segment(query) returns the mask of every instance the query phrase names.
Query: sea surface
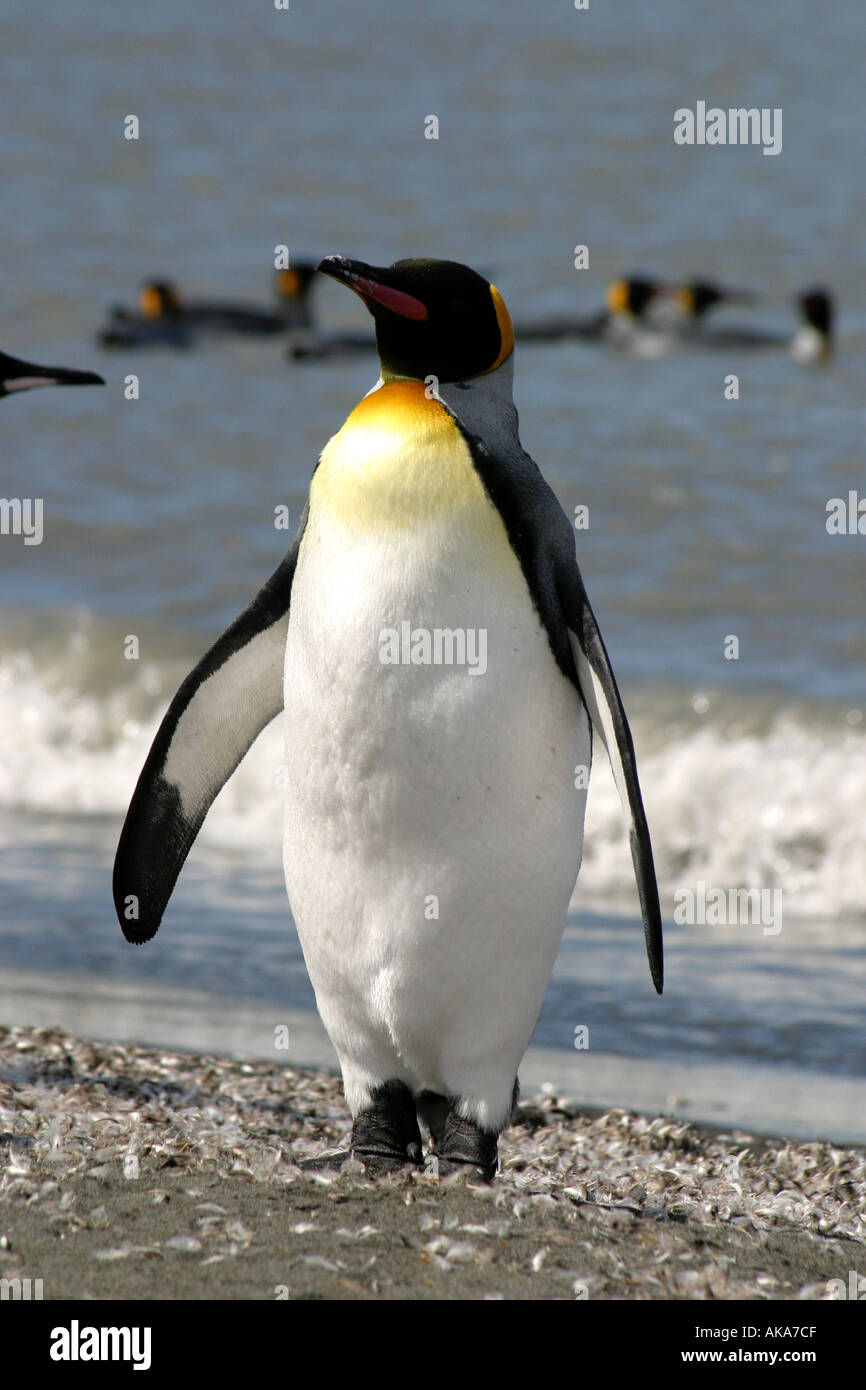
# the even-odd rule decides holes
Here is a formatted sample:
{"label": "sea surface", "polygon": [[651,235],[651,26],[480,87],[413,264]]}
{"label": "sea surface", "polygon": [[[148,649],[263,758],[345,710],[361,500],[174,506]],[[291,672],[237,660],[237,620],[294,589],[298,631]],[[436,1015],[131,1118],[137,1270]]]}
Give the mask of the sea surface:
{"label": "sea surface", "polygon": [[[212,342],[189,351],[99,349],[94,338],[107,305],[132,301],[143,277],[174,279],[189,295],[268,301],[275,245],[304,257],[339,252],[381,264],[408,255],[451,256],[495,280],[515,318],[599,309],[608,280],[628,271],[718,280],[765,296],[734,319],[794,331],[793,294],[810,283],[829,286],[839,303],[837,354],[826,368],[801,369],[785,353],[681,350],[651,361],[579,343],[517,348],[515,389],[523,440],[569,512],[588,506],[589,527],[577,533],[580,563],[631,718],[667,924],[667,985],[660,1000],[649,982],[625,832],[610,774],[599,756],[593,772],[583,869],[525,1075],[602,1103],[651,1104],[721,1123],[866,1142],[866,536],[828,534],[827,502],[865,488],[866,251],[862,64],[866,11],[856,6],[661,3],[633,6],[493,3],[292,3],[287,12],[238,0],[69,3],[48,9],[6,0],[0,47],[3,284],[0,347],[17,355],[100,371],[106,390],[42,391],[0,402],[0,496],[43,498],[44,540],[0,537],[0,1021],[64,1022],[85,1033],[273,1053],[275,1027],[291,1019],[295,1062],[329,1060],[281,880],[280,725],[267,730],[217,800],[184,870],[158,937],[142,949],[124,943],[110,904],[111,864],[125,808],[159,721],[180,680],[279,563],[290,538],[273,524],[279,506],[297,523],[318,451],[377,376],[374,359],[291,364],[276,340]],[[697,103],[783,109],[783,152],[674,145],[674,110]],[[676,923],[676,904],[697,888],[781,890],[781,927]],[[357,299],[323,280],[314,301],[323,326],[363,329],[369,321]],[[122,138],[127,115],[139,116],[140,140]],[[590,268],[574,270],[574,246],[586,243]],[[128,374],[139,376],[140,399],[124,398]],[[739,399],[724,399],[728,374],[739,376]],[[427,116],[438,116],[439,140],[424,139]],[[128,636],[138,636],[140,659],[124,659]]]}

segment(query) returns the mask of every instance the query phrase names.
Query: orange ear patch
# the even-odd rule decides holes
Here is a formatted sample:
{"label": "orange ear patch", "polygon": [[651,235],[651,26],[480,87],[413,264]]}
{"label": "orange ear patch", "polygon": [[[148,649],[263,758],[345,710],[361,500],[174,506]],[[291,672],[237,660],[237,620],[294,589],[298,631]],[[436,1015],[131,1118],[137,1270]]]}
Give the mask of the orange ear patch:
{"label": "orange ear patch", "polygon": [[285,269],[280,272],[278,284],[280,293],[288,297],[294,297],[299,293],[301,286],[300,276],[296,270],[290,268]]}
{"label": "orange ear patch", "polygon": [[626,312],[629,306],[629,292],[627,283],[622,280],[616,280],[608,286],[605,296],[605,301],[608,311],[613,314],[620,314]]}
{"label": "orange ear patch", "polygon": [[489,287],[495,310],[500,334],[501,344],[500,351],[496,359],[487,370],[491,371],[496,369],[507,358],[514,348],[515,339],[513,327],[509,313],[502,297],[495,286],[491,284]]}
{"label": "orange ear patch", "polygon": [[163,311],[163,298],[158,289],[150,285],[146,285],[141,288],[139,296],[139,305],[142,315],[146,318],[152,319],[160,317]]}

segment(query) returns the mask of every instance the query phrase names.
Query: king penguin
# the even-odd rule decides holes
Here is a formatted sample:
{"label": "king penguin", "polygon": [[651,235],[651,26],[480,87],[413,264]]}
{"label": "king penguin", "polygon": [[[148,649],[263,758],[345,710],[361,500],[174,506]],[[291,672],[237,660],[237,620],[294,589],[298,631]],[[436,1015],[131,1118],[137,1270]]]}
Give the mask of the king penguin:
{"label": "king penguin", "polygon": [[445,260],[405,259],[385,269],[331,255],[318,268],[359,295],[374,319],[381,375],[319,455],[297,537],[274,574],[183,683],[162,722],[135,791],[120,839],[114,874],[114,901],[126,939],[140,944],[154,936],[187,853],[216,794],[264,726],[283,710],[287,773],[283,862],[288,894],[321,1017],[338,1055],[352,1121],[352,1151],[372,1174],[422,1161],[422,1124],[442,1171],[493,1178],[499,1135],[512,1116],[519,1065],[541,1010],[581,859],[592,729],[605,745],[625,810],[652,980],[662,990],[661,916],[650,841],[629,728],[608,657],[576,563],[573,528],[538,468],[521,446],[512,391],[514,332],[497,288],[466,266]]}

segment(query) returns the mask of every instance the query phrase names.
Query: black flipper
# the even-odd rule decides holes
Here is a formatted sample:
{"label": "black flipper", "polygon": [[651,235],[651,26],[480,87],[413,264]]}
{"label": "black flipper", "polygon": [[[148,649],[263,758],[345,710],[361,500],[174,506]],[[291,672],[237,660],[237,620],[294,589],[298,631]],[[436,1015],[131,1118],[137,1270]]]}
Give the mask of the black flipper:
{"label": "black flipper", "polygon": [[183,863],[213,801],[260,732],[283,708],[283,673],[291,589],[307,514],[285,559],[250,604],[206,654],[182,684],[163,719],[135,789],[120,838],[114,868],[113,889],[116,912],[126,939],[141,944],[155,935]]}
{"label": "black flipper", "polygon": [[569,633],[580,689],[594,728],[605,745],[623,809],[629,823],[629,841],[642,913],[647,953],[652,979],[658,994],[663,990],[663,951],[661,913],[650,836],[642,800],[632,737],[606,649],[575,561],[564,578],[563,599],[567,605]]}

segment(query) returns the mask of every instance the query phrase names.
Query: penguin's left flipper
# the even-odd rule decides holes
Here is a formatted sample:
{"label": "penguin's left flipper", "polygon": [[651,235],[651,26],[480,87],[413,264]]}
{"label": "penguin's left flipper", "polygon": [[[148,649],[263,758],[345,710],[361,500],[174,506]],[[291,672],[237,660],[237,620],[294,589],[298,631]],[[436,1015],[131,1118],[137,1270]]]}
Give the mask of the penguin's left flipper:
{"label": "penguin's left flipper", "polygon": [[560,587],[567,604],[569,639],[580,689],[594,728],[605,744],[622,805],[629,822],[629,841],[642,912],[647,954],[653,983],[659,994],[663,988],[663,950],[661,915],[651,842],[639,784],[633,741],[607,652],[585,590],[576,561],[574,561]]}
{"label": "penguin's left flipper", "polygon": [[122,831],[114,864],[113,893],[118,918],[126,940],[141,944],[155,935],[186,856],[212,803],[259,733],[283,709],[283,674],[291,590],[305,518],[286,557],[249,606],[222,635],[181,685],[161,724],[137,784]]}

